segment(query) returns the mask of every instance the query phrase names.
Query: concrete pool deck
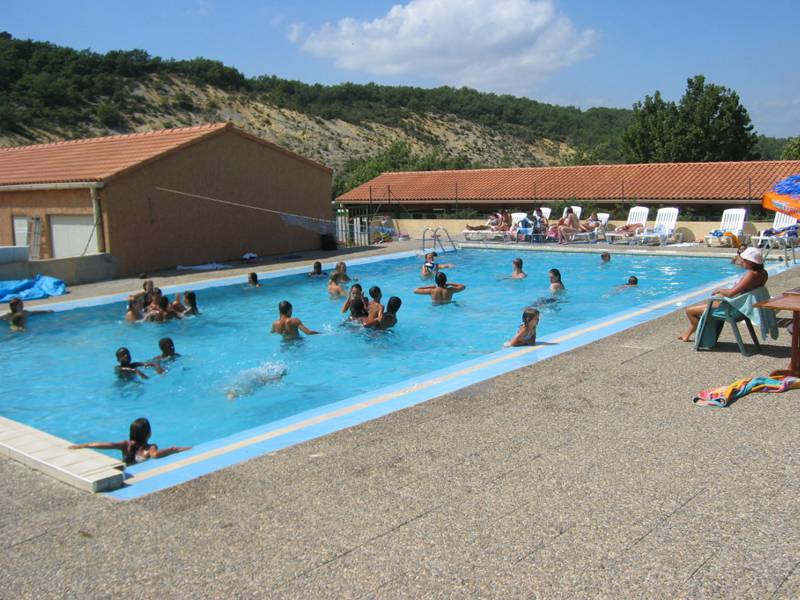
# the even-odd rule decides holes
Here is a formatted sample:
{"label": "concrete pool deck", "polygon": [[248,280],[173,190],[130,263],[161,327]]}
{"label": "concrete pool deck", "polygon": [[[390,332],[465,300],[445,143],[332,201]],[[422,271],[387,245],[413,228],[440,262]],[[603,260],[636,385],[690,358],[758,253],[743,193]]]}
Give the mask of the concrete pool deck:
{"label": "concrete pool deck", "polygon": [[[4,550],[0,565],[0,584],[13,597],[113,596],[202,597],[430,597],[453,596],[534,597],[797,597],[800,592],[800,529],[797,426],[799,392],[745,397],[727,409],[695,408],[690,397],[701,389],[768,372],[788,362],[788,334],[763,345],[765,354],[743,359],[726,329],[717,351],[699,353],[674,338],[684,325],[683,315],[675,313],[578,349],[384,417],[220,471],[169,490],[123,504],[82,493],[0,457],[0,484],[6,500],[0,519]],[[772,294],[800,285],[800,270],[794,269],[770,279]]]}

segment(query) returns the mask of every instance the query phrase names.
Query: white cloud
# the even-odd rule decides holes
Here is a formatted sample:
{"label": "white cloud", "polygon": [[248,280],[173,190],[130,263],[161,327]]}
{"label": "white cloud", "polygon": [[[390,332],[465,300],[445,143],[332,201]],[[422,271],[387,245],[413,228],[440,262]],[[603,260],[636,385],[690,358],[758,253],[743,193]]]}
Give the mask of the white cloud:
{"label": "white cloud", "polygon": [[[311,32],[302,43],[303,50],[320,57],[333,58],[336,67],[382,76],[411,75],[452,85],[521,93],[528,92],[550,74],[584,58],[594,38],[593,30],[577,31],[570,19],[557,11],[553,0],[412,0],[404,5],[396,5],[383,17],[370,21],[346,18]],[[302,37],[298,31],[296,42]]]}
{"label": "white cloud", "polygon": [[289,26],[289,30],[287,36],[288,40],[293,43],[299,42],[302,36],[304,28],[304,23],[294,23]]}

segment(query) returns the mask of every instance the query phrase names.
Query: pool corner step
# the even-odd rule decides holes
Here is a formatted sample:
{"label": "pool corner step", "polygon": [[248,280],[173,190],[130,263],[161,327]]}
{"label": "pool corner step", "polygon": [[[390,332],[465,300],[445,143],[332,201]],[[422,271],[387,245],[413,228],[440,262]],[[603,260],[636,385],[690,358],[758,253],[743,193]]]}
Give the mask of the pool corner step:
{"label": "pool corner step", "polygon": [[69,450],[70,442],[4,417],[0,417],[0,453],[76,488],[91,492],[102,492],[114,490],[122,486],[124,482],[124,464],[120,461],[89,449]]}

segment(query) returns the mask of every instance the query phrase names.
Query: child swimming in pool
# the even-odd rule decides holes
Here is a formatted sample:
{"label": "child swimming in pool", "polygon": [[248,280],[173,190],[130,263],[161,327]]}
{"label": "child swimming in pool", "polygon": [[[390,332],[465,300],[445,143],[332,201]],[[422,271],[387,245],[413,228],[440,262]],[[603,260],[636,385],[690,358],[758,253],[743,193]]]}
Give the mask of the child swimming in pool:
{"label": "child swimming in pool", "polygon": [[235,381],[226,389],[226,396],[228,400],[233,400],[241,396],[249,395],[253,393],[259,388],[269,383],[280,380],[287,372],[286,366],[281,363],[275,363],[265,362],[257,367],[241,371],[237,376]]}
{"label": "child swimming in pool", "polygon": [[540,314],[538,310],[529,306],[522,312],[522,324],[513,338],[504,344],[506,347],[527,346],[535,345],[536,341],[536,329],[540,318]]}
{"label": "child swimming in pool", "polygon": [[93,448],[100,449],[118,449],[122,451],[123,462],[127,465],[131,465],[143,462],[151,458],[162,458],[180,452],[190,450],[192,446],[174,446],[160,450],[157,445],[149,442],[151,434],[151,427],[148,419],[142,417],[135,420],[131,423],[129,430],[129,439],[121,442],[90,442],[71,445],[69,449]]}
{"label": "child swimming in pool", "polygon": [[261,283],[259,283],[257,273],[253,272],[248,275],[248,279],[247,288],[257,288],[261,287]]}
{"label": "child swimming in pool", "polygon": [[141,369],[146,367],[154,369],[158,374],[162,374],[163,370],[157,362],[133,362],[131,358],[130,351],[124,347],[120,347],[116,352],[116,358],[119,364],[114,368],[117,375],[122,379],[132,380],[137,376],[143,379],[149,378]]}
{"label": "child swimming in pool", "polygon": [[8,322],[11,331],[16,332],[23,332],[26,328],[28,316],[35,313],[43,314],[54,312],[51,310],[31,311],[25,310],[23,300],[19,298],[14,298],[8,303],[9,312],[0,317],[0,320],[4,320]]}
{"label": "child swimming in pool", "polygon": [[326,273],[322,269],[322,265],[320,261],[315,261],[312,267],[312,271],[308,273],[308,277],[314,278],[325,277]]}
{"label": "child swimming in pool", "polygon": [[334,299],[347,296],[348,294],[343,284],[350,279],[345,275],[339,272],[334,272],[331,276],[328,282],[327,290],[331,298]]}
{"label": "child swimming in pool", "polygon": [[176,352],[173,340],[167,336],[159,340],[158,345],[162,353],[151,360],[152,363],[160,362],[172,361],[180,357],[180,354]]}
{"label": "child swimming in pool", "polygon": [[320,333],[307,328],[300,319],[292,317],[292,306],[290,302],[284,300],[279,303],[279,319],[273,322],[272,326],[271,333],[278,333],[282,335],[284,339],[294,339],[299,337],[299,330],[308,335],[316,335]]}

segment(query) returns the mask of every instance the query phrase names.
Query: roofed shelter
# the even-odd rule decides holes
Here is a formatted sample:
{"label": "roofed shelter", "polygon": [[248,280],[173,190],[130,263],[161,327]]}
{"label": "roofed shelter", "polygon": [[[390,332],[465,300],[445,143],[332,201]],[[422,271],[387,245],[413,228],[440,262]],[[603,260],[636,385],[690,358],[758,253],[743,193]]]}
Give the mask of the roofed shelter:
{"label": "roofed shelter", "polygon": [[0,149],[0,246],[34,244],[31,255],[41,258],[61,258],[108,252],[116,259],[118,276],[189,264],[237,259],[246,251],[264,255],[320,248],[320,234],[310,228],[288,225],[278,212],[329,221],[332,169],[224,123]]}
{"label": "roofed shelter", "polygon": [[413,172],[385,173],[338,197],[336,201],[348,205],[371,204],[385,210],[396,204],[408,208],[470,206],[477,207],[536,205],[575,200],[589,201],[600,205],[631,201],[644,204],[710,205],[738,206],[760,201],[761,196],[782,178],[800,172],[800,160],[786,161],[769,161],[629,164]]}

